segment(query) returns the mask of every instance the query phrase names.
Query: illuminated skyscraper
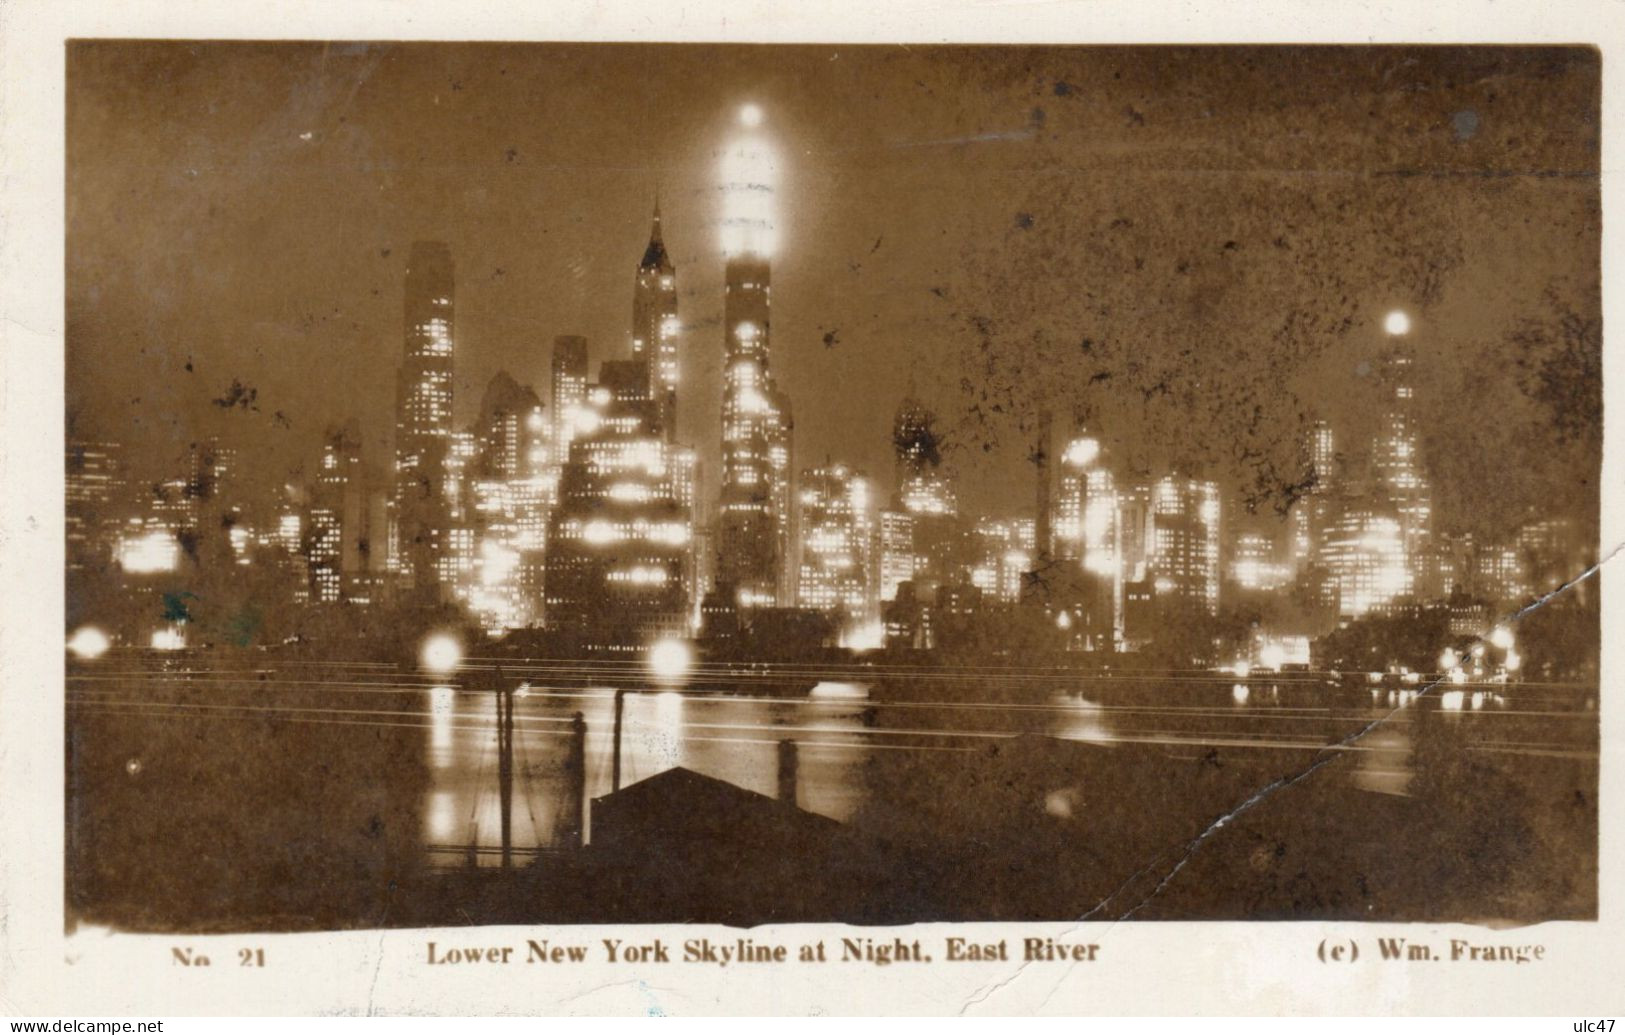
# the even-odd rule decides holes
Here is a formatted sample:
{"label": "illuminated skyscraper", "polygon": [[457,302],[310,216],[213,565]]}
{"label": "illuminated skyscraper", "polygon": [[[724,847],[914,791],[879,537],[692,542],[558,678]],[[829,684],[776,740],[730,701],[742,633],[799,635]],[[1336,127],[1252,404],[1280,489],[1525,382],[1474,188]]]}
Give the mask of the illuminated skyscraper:
{"label": "illuminated skyscraper", "polygon": [[503,370],[487,386],[474,432],[478,452],[464,482],[464,511],[474,531],[473,575],[463,584],[463,595],[486,629],[493,632],[539,623],[542,616],[543,550],[555,482],[549,479],[549,452],[542,404],[531,387],[520,385]]}
{"label": "illuminated skyscraper", "polygon": [[1398,598],[1412,592],[1412,576],[1407,564],[1401,528],[1396,518],[1366,506],[1351,506],[1338,516],[1328,533],[1324,549],[1325,563],[1340,615],[1352,618],[1385,611]]}
{"label": "illuminated skyscraper", "polygon": [[875,529],[869,480],[839,464],[802,471],[798,492],[800,507],[799,532],[801,539],[798,605],[831,613],[846,638],[879,622],[877,568],[874,562]]}
{"label": "illuminated skyscraper", "polygon": [[725,257],[723,443],[715,574],[717,583],[732,586],[742,609],[770,607],[793,600],[791,474],[791,417],[788,399],[777,388],[769,366],[771,262],[776,237],[773,208],[775,154],[757,132],[763,114],[752,104],[741,112],[742,133],[725,148],[720,167],[723,197],[722,245]]}
{"label": "illuminated skyscraper", "polygon": [[1151,492],[1151,536],[1148,566],[1159,609],[1166,610],[1168,605],[1193,604],[1213,614],[1218,607],[1220,580],[1219,540],[1220,530],[1220,500],[1216,483],[1171,475],[1158,480]]}
{"label": "illuminated skyscraper", "polygon": [[599,384],[586,392],[584,422],[570,447],[548,536],[545,588],[548,626],[571,635],[588,649],[642,649],[661,636],[687,634],[689,618],[688,577],[692,535],[693,453],[666,443],[659,429],[658,404],[650,397],[647,365],[642,359],[604,362]]}
{"label": "illuminated skyscraper", "polygon": [[895,598],[900,584],[911,580],[915,577],[916,554],[914,539],[914,516],[903,509],[887,509],[880,512],[878,522],[880,600],[889,602]]}
{"label": "illuminated skyscraper", "polygon": [[1372,471],[1375,487],[1398,523],[1407,565],[1413,572],[1427,543],[1431,527],[1431,500],[1429,488],[1421,465],[1414,411],[1412,376],[1413,357],[1409,346],[1401,340],[1410,328],[1408,318],[1401,332],[1397,323],[1390,323],[1390,332],[1396,340],[1382,359],[1382,390],[1385,396],[1380,429],[1372,446]]}
{"label": "illuminated skyscraper", "polygon": [[656,200],[650,239],[638,268],[633,301],[632,358],[647,360],[651,379],[650,394],[657,401],[659,421],[667,442],[676,442],[676,397],[679,372],[678,340],[680,331],[675,269],[670,260],[662,238],[660,208]]}
{"label": "illuminated skyscraper", "polygon": [[588,342],[583,336],[562,335],[555,338],[551,362],[552,392],[553,447],[556,451],[556,458],[561,464],[566,457],[569,443],[584,420],[588,420],[583,408],[588,377]]}
{"label": "illuminated skyscraper", "polygon": [[111,559],[116,535],[122,518],[125,487],[120,444],[107,442],[70,442],[66,451],[65,505],[66,514],[67,568],[74,569],[93,566]]}
{"label": "illuminated skyscraper", "polygon": [[1318,421],[1309,432],[1308,447],[1312,480],[1307,494],[1296,502],[1292,509],[1289,524],[1290,563],[1300,570],[1318,562],[1318,556],[1335,513],[1337,482],[1335,438],[1332,428],[1324,421]]}
{"label": "illuminated skyscraper", "polygon": [[395,434],[396,472],[393,567],[422,591],[438,591],[439,556],[446,547],[449,525],[445,467],[452,433],[452,399],[454,348],[454,268],[449,247],[442,242],[417,242],[411,245],[404,295],[405,353],[398,380],[398,402]]}
{"label": "illuminated skyscraper", "polygon": [[1266,533],[1255,530],[1239,532],[1235,537],[1230,565],[1230,578],[1240,589],[1252,591],[1271,591],[1279,589],[1287,583],[1290,574],[1287,568],[1276,560],[1278,553],[1277,543]]}
{"label": "illuminated skyscraper", "polygon": [[934,414],[914,398],[905,398],[894,417],[893,434],[895,469],[896,503],[905,511],[920,517],[957,514],[957,502],[951,481],[943,467]]}
{"label": "illuminated skyscraper", "polygon": [[1012,604],[1019,600],[1026,575],[1034,570],[1035,521],[1026,518],[999,520],[985,517],[977,520],[975,534],[978,545],[978,559],[970,574],[970,583],[983,593],[986,599]]}
{"label": "illuminated skyscraper", "polygon": [[369,542],[368,487],[363,464],[360,423],[352,419],[345,426],[328,429],[312,493],[305,552],[314,600],[331,604],[347,597],[356,576],[366,571]]}
{"label": "illuminated skyscraper", "polygon": [[914,398],[905,398],[894,417],[895,494],[892,507],[912,518],[915,559],[913,578],[922,599],[931,599],[938,587],[965,580],[976,558],[974,538],[961,516],[952,479],[942,460],[934,415]]}
{"label": "illuminated skyscraper", "polygon": [[1119,529],[1119,500],[1114,473],[1104,464],[1099,439],[1083,432],[1069,442],[1062,455],[1060,486],[1055,502],[1053,559],[1077,568],[1057,573],[1056,584],[1067,583],[1069,588],[1067,604],[1078,608],[1082,622],[1075,634],[1092,650],[1114,645],[1120,637],[1123,566]]}

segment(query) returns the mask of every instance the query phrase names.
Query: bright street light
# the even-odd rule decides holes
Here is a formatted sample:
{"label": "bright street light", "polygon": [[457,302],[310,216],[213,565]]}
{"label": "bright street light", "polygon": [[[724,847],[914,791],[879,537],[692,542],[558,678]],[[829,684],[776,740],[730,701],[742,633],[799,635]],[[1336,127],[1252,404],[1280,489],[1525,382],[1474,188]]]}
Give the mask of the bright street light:
{"label": "bright street light", "polygon": [[1384,328],[1389,335],[1400,336],[1407,334],[1412,326],[1408,314],[1401,310],[1393,310],[1387,314],[1384,320]]}
{"label": "bright street light", "polygon": [[462,660],[462,649],[460,643],[452,635],[437,632],[425,640],[420,655],[420,662],[425,669],[436,675],[448,675],[456,670]]}
{"label": "bright street light", "polygon": [[688,674],[693,662],[692,650],[685,641],[674,639],[665,639],[655,643],[650,647],[647,661],[650,671],[659,679],[667,681],[679,680]]}
{"label": "bright street light", "polygon": [[67,649],[80,659],[91,660],[103,655],[110,645],[108,637],[100,630],[91,626],[84,626],[77,630],[67,642]]}

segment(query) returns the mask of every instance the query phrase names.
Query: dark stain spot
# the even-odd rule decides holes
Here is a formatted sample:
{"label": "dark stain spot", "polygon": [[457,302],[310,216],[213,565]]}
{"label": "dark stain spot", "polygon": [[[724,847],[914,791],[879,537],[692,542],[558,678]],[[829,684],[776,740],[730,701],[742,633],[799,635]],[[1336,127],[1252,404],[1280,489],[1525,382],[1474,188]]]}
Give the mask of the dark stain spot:
{"label": "dark stain spot", "polygon": [[510,163],[516,162],[518,155],[517,149],[509,147],[504,153],[506,161]]}
{"label": "dark stain spot", "polygon": [[822,338],[825,348],[832,348],[839,342],[837,330],[832,329],[824,334]]}
{"label": "dark stain spot", "polygon": [[1070,84],[1064,81],[1057,81],[1053,87],[1053,92],[1055,96],[1064,97],[1071,95],[1075,88]]}
{"label": "dark stain spot", "polygon": [[392,253],[392,249],[388,247],[380,248],[380,256],[387,259]]}
{"label": "dark stain spot", "polygon": [[1131,105],[1126,107],[1124,113],[1131,124],[1137,127],[1145,126],[1145,116]]}
{"label": "dark stain spot", "polygon": [[162,620],[166,622],[186,622],[191,620],[191,616],[186,600],[197,600],[196,594],[184,591],[179,593],[167,592],[162,595]]}
{"label": "dark stain spot", "polygon": [[251,410],[257,411],[259,407],[255,404],[257,397],[257,389],[234,379],[225,394],[212,400],[213,404],[224,410],[240,408],[246,411]]}
{"label": "dark stain spot", "polygon": [[1023,230],[1030,229],[1033,225],[1034,220],[1030,213],[1022,212],[1016,214],[1014,222],[1016,227]]}

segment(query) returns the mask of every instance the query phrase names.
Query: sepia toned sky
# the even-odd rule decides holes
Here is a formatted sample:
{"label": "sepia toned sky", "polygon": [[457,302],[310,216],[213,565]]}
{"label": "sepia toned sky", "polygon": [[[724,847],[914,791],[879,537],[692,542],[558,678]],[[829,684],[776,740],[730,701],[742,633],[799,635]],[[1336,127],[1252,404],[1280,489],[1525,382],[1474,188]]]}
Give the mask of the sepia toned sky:
{"label": "sepia toned sky", "polygon": [[684,323],[680,434],[714,462],[719,434],[721,271],[715,165],[742,103],[758,103],[780,158],[772,363],[794,406],[797,465],[842,458],[890,482],[890,420],[909,391],[934,407],[972,510],[1015,515],[1031,509],[1031,430],[1039,408],[1090,425],[1125,469],[1205,472],[1267,510],[1297,473],[1298,441],[1311,419],[1332,419],[1351,449],[1368,430],[1384,313],[1410,313],[1424,448],[1445,525],[1490,528],[1537,509],[1594,510],[1601,407],[1590,395],[1599,312],[1598,56],[1585,48],[1028,48],[166,43],[96,41],[69,46],[67,396],[70,436],[125,440],[138,476],[159,478],[200,434],[223,433],[267,488],[309,469],[326,425],[358,416],[379,464],[389,459],[406,256],[414,239],[447,240],[457,265],[457,411],[466,421],[498,368],[545,393],[552,337],[586,334],[596,363],[627,354],[633,280],[658,186]]}

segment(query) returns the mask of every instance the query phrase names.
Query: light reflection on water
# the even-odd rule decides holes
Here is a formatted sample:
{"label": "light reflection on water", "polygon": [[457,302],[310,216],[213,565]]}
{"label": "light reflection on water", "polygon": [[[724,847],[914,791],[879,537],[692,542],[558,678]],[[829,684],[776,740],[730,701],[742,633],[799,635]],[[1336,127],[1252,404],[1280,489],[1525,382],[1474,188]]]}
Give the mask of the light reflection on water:
{"label": "light reflection on water", "polygon": [[451,763],[452,730],[455,720],[456,690],[449,686],[434,686],[429,692],[430,701],[431,733],[430,753],[431,765],[437,768],[443,768]]}
{"label": "light reflection on water", "polygon": [[[680,766],[770,797],[778,794],[779,741],[797,744],[797,805],[837,820],[851,821],[869,795],[867,761],[897,752],[936,751],[951,766],[953,754],[1026,733],[1101,746],[1141,740],[1153,744],[1252,742],[1260,748],[1329,745],[1371,721],[1416,708],[1455,717],[1504,704],[1497,693],[1421,696],[1414,690],[1381,688],[1339,697],[1296,687],[1216,680],[1177,696],[1104,693],[1100,699],[1056,691],[1039,704],[996,706],[973,701],[957,705],[872,703],[864,683],[826,683],[815,697],[774,698],[668,691],[623,693],[622,787]],[[519,846],[554,846],[562,836],[571,717],[580,712],[586,723],[586,798],[611,793],[615,691],[607,687],[565,689],[532,685],[515,698],[514,842]],[[432,783],[425,802],[425,838],[432,843],[498,845],[500,826],[494,696],[435,686],[429,693],[430,729],[427,738]],[[1408,794],[1416,761],[1413,720],[1395,717],[1346,746],[1351,757],[1339,776],[1358,789],[1388,794]],[[1063,793],[1043,802],[1050,814],[1064,817],[1078,805]],[[495,855],[481,855],[481,865],[496,865]]]}
{"label": "light reflection on water", "polygon": [[1046,731],[1047,735],[1066,740],[1100,743],[1112,743],[1116,738],[1108,725],[1104,708],[1098,703],[1079,696],[1057,693],[1049,699],[1055,711]]}
{"label": "light reflection on water", "polygon": [[1357,760],[1352,779],[1353,785],[1360,789],[1391,795],[1408,795],[1413,773],[1413,741],[1405,726],[1381,726],[1362,737],[1355,751]]}

